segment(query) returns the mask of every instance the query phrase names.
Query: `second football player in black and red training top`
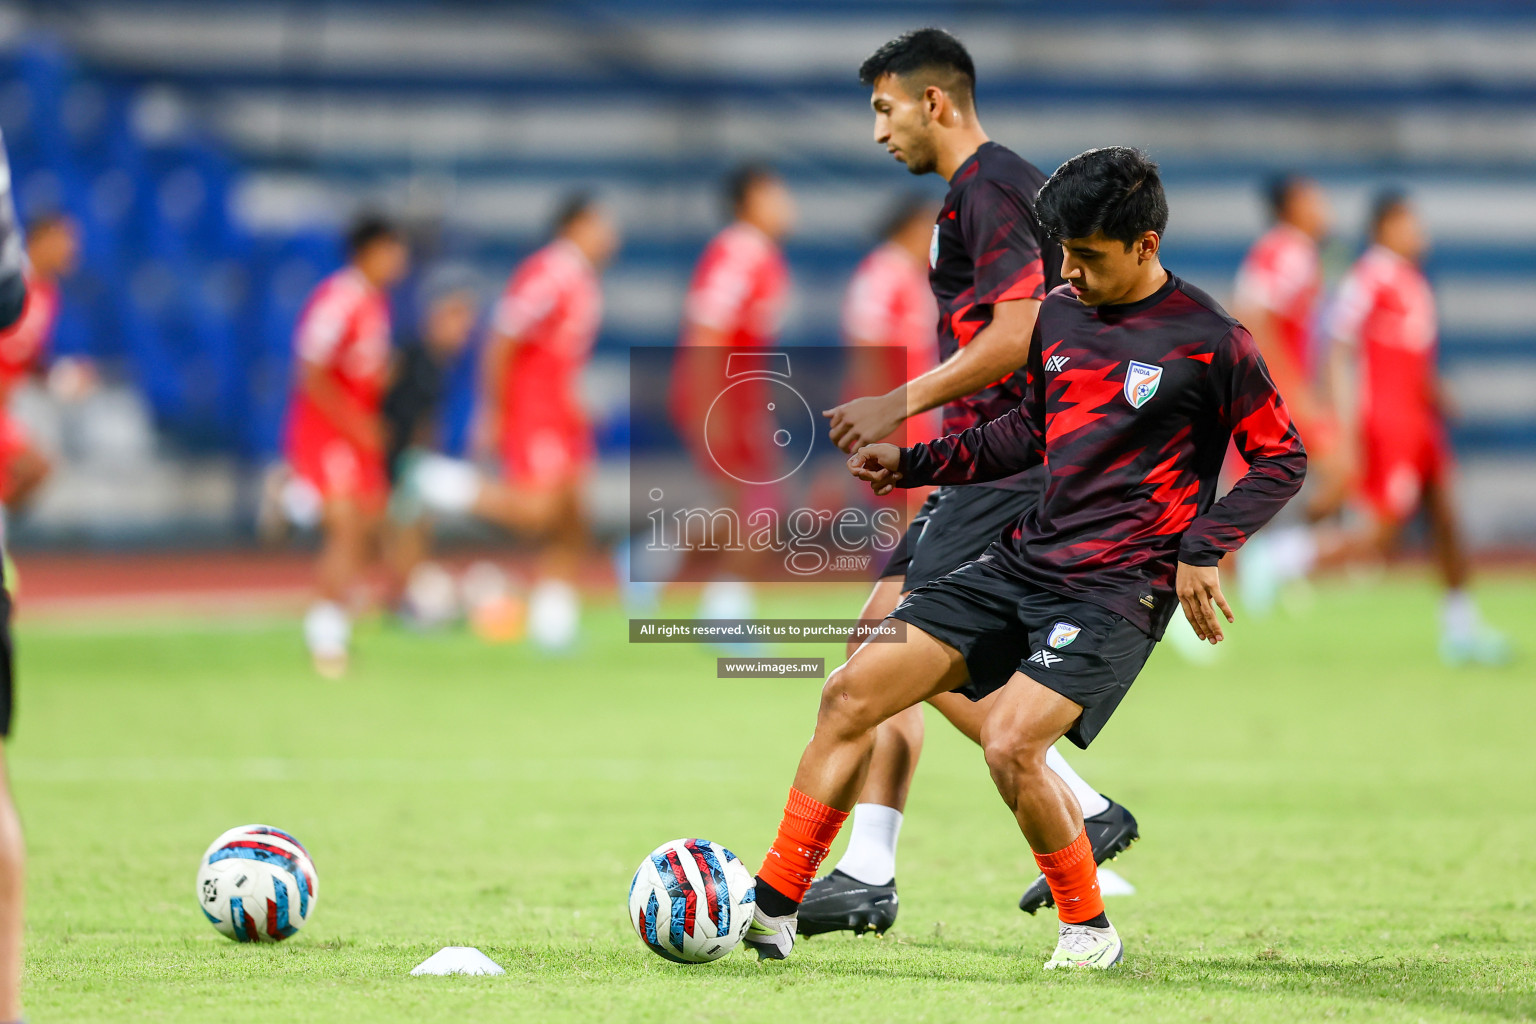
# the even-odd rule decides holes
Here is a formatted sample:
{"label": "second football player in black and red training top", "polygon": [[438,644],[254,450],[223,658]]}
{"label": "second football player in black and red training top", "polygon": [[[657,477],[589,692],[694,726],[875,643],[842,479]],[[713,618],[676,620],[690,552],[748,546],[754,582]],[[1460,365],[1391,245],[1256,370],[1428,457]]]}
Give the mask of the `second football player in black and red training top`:
{"label": "second football player in black and red training top", "polygon": [[[1060,280],[1060,247],[1046,240],[1032,205],[1045,177],[1033,164],[988,137],[976,108],[974,61],[961,41],[940,29],[922,27],[882,44],[860,67],[860,80],[870,88],[875,140],[912,174],[937,173],[949,182],[947,194],[924,245],[936,317],[937,366],[882,394],[856,398],[827,411],[832,440],[847,452],[885,438],[905,418],[942,406],[946,434],[965,430],[1017,408],[1022,399],[1025,368],[1041,302]],[[899,908],[894,867],[905,805],[924,742],[924,709],[915,706],[881,723],[842,857],[807,893],[796,921],[803,936],[839,930],[882,932],[894,924]],[[914,588],[936,581],[978,557],[1040,494],[1043,472],[1039,467],[1025,475],[937,488],[930,492],[882,569],[858,617],[883,621]],[[1139,825],[1130,810],[1097,791],[1054,749],[1047,765],[1071,787],[1083,811],[1096,862],[1114,857],[1139,837]],[[990,703],[942,692],[927,702],[978,745]],[[1018,903],[1030,914],[1051,905],[1051,893],[1043,875],[1035,877]]]}
{"label": "second football player in black and red training top", "polygon": [[[800,762],[776,840],[758,875],[756,917],[745,938],[762,956],[783,957],[792,947],[797,906],[856,797],[878,723],[935,693],[958,689],[975,699],[995,692],[982,733],[986,762],[1052,890],[1061,920],[1057,948],[1045,968],[1109,968],[1121,959],[1124,945],[1105,914],[1092,852],[1076,798],[1045,763],[1045,752],[1063,735],[1087,747],[1126,694],[1179,602],[1199,637],[1219,643],[1231,614],[1220,588],[1216,563],[1270,519],[1302,485],[1306,453],[1249,333],[1209,298],[1162,268],[1159,252],[1168,209],[1156,166],[1136,150],[1114,147],[1089,151],[1065,163],[1043,186],[1035,204],[1042,227],[1061,243],[1064,284],[1042,302],[1022,405],[997,419],[907,450],[886,443],[862,446],[850,460],[850,470],[877,488],[1002,478],[1043,462],[1048,475],[1044,495],[979,559],[912,593],[891,616],[908,626],[903,643],[866,644],[826,682],[814,735]],[[1234,440],[1250,468],[1221,502],[1213,498],[1227,440]]]}

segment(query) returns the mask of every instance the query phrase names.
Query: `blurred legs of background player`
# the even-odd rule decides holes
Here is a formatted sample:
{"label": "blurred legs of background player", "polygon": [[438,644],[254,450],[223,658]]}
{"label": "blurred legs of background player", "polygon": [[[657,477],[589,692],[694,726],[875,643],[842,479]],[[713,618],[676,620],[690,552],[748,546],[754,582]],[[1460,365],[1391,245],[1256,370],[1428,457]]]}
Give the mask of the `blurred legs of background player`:
{"label": "blurred legs of background player", "polygon": [[1404,527],[1420,508],[1426,513],[1437,570],[1446,591],[1442,606],[1441,656],[1448,664],[1505,663],[1513,654],[1506,638],[1486,624],[1467,588],[1469,568],[1452,490],[1453,460],[1446,434],[1447,398],[1435,368],[1437,321],[1432,291],[1418,266],[1429,241],[1413,206],[1403,194],[1385,192],[1375,200],[1371,222],[1372,245],[1346,277],[1328,324],[1333,339],[1332,392],[1339,405],[1346,443],[1360,450],[1347,463],[1360,466],[1364,525],[1352,528],[1294,528],[1276,531],[1254,554],[1268,563],[1259,574],[1272,586],[1319,571],[1387,557],[1397,549]]}
{"label": "blurred legs of background player", "polygon": [[[445,266],[426,273],[417,307],[421,311],[418,334],[396,345],[389,387],[381,406],[386,430],[385,455],[392,491],[396,491],[409,454],[440,449],[438,417],[447,374],[466,349],[479,313],[478,281],[468,268]],[[432,625],[437,609],[412,600],[411,582],[429,556],[432,542],[432,522],[412,502],[392,499],[385,529],[384,554],[390,577],[385,602],[407,621],[419,625]]]}
{"label": "blurred legs of background player", "polygon": [[539,579],[529,596],[528,635],[549,651],[567,649],[577,638],[580,611],[576,582],[584,555],[591,546],[582,499],[595,448],[580,396],[580,378],[601,324],[600,275],[620,247],[620,233],[610,213],[589,193],[577,193],[565,198],[554,219],[552,240],[515,268],[496,310],[480,374],[481,396],[473,444],[479,458],[501,462],[501,479],[484,478],[471,463],[439,457],[422,459],[408,472],[410,489],[432,510],[447,514],[467,514],[540,541]]}

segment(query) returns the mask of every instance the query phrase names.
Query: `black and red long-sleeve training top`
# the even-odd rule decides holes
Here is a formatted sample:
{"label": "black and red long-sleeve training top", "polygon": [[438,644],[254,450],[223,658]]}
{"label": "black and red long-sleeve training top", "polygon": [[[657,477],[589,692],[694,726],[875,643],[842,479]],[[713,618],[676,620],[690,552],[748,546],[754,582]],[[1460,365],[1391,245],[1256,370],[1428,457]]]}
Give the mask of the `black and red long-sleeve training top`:
{"label": "black and red long-sleeve training top", "polygon": [[[1052,592],[1105,607],[1159,638],[1178,605],[1173,592],[1177,562],[1211,566],[1271,519],[1302,484],[1307,455],[1250,334],[1206,294],[1171,275],[1163,287],[1143,301],[1119,306],[1086,307],[1067,285],[1051,291],[1040,308],[1022,405],[996,419],[902,452],[900,486],[973,483],[1009,476],[1043,461],[1048,475],[1043,501],[1026,509],[982,557]],[[1248,471],[1219,503],[1213,501],[1229,437],[1249,464]]]}

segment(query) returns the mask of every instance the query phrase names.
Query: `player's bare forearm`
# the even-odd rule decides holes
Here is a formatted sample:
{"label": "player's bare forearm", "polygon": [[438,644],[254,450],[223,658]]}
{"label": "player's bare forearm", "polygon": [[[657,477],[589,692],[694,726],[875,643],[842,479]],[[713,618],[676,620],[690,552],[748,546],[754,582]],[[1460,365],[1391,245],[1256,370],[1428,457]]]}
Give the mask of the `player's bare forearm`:
{"label": "player's bare forearm", "polygon": [[1028,360],[1030,344],[1040,305],[1040,301],[1020,299],[994,305],[992,322],[944,363],[911,381],[904,388],[908,417],[971,394],[1021,369]]}
{"label": "player's bare forearm", "polygon": [[1235,617],[1221,590],[1218,569],[1216,565],[1198,566],[1179,561],[1176,571],[1175,591],[1187,619],[1199,638],[1213,644],[1221,642],[1225,637],[1217,609],[1229,624],[1235,622]]}
{"label": "player's bare forearm", "polygon": [[1012,300],[994,305],[992,322],[949,359],[933,369],[884,394],[855,399],[825,411],[832,441],[847,452],[890,435],[905,419],[966,396],[1004,378],[1023,367],[1028,358],[1029,348],[1040,303],[1035,300]]}
{"label": "player's bare forearm", "polygon": [[383,446],[382,425],[377,414],[369,411],[334,383],[323,368],[306,364],[301,377],[301,388],[319,410],[336,428],[362,447],[377,450]]}

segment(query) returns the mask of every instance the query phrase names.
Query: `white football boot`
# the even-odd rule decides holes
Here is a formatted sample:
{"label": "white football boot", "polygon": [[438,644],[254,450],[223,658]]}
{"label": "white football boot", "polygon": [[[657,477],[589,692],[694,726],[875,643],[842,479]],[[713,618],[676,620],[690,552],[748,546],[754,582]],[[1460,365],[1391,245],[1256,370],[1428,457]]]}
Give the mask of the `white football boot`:
{"label": "white football boot", "polygon": [[1113,926],[1102,928],[1064,922],[1060,924],[1058,945],[1052,958],[1044,964],[1044,969],[1079,968],[1107,969],[1119,963],[1123,956],[1123,944]]}
{"label": "white football boot", "polygon": [[797,926],[797,914],[775,917],[768,916],[759,908],[754,905],[754,917],[743,938],[743,942],[749,947],[757,951],[760,960],[784,960],[794,948]]}

